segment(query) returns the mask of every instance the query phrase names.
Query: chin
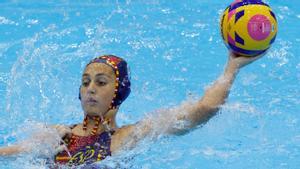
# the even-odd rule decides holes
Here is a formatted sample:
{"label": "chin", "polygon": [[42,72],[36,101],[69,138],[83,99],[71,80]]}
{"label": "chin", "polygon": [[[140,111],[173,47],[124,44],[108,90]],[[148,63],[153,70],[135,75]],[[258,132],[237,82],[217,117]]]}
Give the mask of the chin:
{"label": "chin", "polygon": [[102,111],[100,110],[99,112],[99,109],[94,107],[89,107],[84,110],[86,112],[84,113],[90,116],[99,116],[103,115]]}

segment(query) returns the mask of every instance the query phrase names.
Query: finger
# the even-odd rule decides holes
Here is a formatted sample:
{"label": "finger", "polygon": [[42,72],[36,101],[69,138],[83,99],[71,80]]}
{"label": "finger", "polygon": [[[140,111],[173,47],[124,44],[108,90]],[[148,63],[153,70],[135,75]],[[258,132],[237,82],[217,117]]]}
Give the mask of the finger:
{"label": "finger", "polygon": [[250,59],[252,62],[261,58],[265,55],[265,53],[261,53],[263,54],[260,54],[254,57],[250,57],[252,58]]}
{"label": "finger", "polygon": [[72,130],[70,128],[66,128],[65,135],[66,133],[69,137],[72,133]]}
{"label": "finger", "polygon": [[237,57],[235,53],[231,51],[229,53],[229,57],[232,58],[236,58]]}
{"label": "finger", "polygon": [[51,128],[57,129],[58,125],[52,125]]}
{"label": "finger", "polygon": [[266,55],[267,53],[267,51],[266,51],[262,53],[255,57],[260,58]]}
{"label": "finger", "polygon": [[72,131],[71,128],[68,127],[63,125],[60,125],[57,129],[60,131],[64,131],[68,133],[70,133]]}
{"label": "finger", "polygon": [[232,51],[230,51],[230,55],[235,58],[240,57],[247,57],[243,55]]}
{"label": "finger", "polygon": [[61,130],[59,133],[61,137],[66,136],[64,135],[68,135],[69,132],[66,130]]}
{"label": "finger", "polygon": [[63,126],[64,125],[60,125],[58,124],[54,126],[55,129],[59,131],[60,130],[62,130]]}
{"label": "finger", "polygon": [[62,138],[69,137],[70,137],[72,133],[71,129],[64,129],[59,132],[59,133]]}
{"label": "finger", "polygon": [[62,131],[66,130],[66,127],[65,127],[61,125],[60,126],[59,125],[57,129],[60,131]]}

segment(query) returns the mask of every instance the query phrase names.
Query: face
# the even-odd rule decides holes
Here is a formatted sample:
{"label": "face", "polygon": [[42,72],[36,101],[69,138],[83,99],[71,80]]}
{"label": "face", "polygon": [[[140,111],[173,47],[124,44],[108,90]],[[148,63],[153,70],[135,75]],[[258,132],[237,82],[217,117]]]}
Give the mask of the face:
{"label": "face", "polygon": [[80,89],[81,99],[81,104],[85,114],[92,116],[104,116],[106,112],[111,104],[114,95],[115,85],[115,81],[116,77],[112,68],[109,66],[103,63],[93,63],[89,65],[88,65],[85,70],[82,77],[82,84]]}

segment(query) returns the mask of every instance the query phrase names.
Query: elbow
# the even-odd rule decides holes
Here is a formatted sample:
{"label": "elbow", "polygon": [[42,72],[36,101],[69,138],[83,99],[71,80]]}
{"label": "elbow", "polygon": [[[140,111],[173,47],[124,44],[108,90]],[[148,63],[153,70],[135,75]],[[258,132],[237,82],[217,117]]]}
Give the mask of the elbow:
{"label": "elbow", "polygon": [[196,112],[196,113],[191,114],[192,117],[189,117],[192,126],[194,127],[205,124],[207,122],[218,112],[220,108],[220,104],[209,104],[204,102],[200,102],[202,103],[199,103],[198,108]]}
{"label": "elbow", "polygon": [[205,111],[213,113],[219,111],[220,107],[225,103],[225,100],[219,100],[208,99],[204,100],[201,100],[199,103],[200,106],[201,104],[201,109],[204,109]]}

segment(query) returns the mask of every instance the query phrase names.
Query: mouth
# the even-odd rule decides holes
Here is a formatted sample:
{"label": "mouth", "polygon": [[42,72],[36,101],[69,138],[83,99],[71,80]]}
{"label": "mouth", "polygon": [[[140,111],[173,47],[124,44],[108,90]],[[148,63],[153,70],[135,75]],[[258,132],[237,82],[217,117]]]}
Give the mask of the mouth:
{"label": "mouth", "polygon": [[96,105],[98,103],[97,100],[96,100],[92,98],[89,98],[86,100],[86,104],[91,105]]}

